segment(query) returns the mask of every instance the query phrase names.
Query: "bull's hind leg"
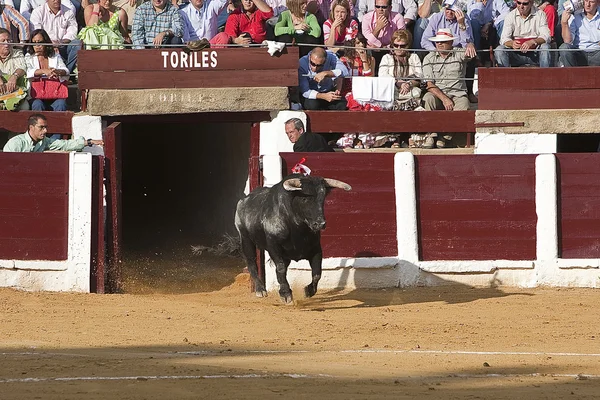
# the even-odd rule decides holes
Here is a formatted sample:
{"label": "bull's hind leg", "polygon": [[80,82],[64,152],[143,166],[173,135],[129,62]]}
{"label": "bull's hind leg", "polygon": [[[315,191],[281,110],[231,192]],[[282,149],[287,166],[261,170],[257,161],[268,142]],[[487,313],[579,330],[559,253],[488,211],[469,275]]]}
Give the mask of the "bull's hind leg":
{"label": "bull's hind leg", "polygon": [[318,283],[321,277],[322,271],[322,254],[323,253],[319,252],[309,260],[311,266],[312,276],[312,280],[310,284],[306,286],[304,290],[306,297],[311,297],[316,294],[317,290]]}
{"label": "bull's hind leg", "polygon": [[266,297],[267,293],[266,289],[262,281],[258,275],[257,256],[257,249],[254,243],[250,239],[244,238],[241,234],[241,241],[242,253],[246,262],[247,267],[253,281],[256,295],[258,297]]}

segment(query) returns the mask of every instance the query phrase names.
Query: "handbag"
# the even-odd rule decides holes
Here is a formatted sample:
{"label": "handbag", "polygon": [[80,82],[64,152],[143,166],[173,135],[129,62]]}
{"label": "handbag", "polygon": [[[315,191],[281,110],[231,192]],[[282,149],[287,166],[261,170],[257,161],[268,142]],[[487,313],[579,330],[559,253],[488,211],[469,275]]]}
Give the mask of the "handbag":
{"label": "handbag", "polygon": [[68,99],[68,87],[65,81],[61,81],[57,79],[38,78],[32,81],[31,84],[30,95],[32,99],[48,100],[61,99]]}

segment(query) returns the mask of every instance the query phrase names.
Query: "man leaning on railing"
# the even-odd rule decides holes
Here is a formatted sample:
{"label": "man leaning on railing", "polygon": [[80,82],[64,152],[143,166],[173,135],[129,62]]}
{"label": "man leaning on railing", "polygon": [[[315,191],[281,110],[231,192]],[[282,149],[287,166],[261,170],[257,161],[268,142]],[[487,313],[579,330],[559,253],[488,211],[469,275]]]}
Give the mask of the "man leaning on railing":
{"label": "man leaning on railing", "polygon": [[318,46],[308,54],[300,59],[298,72],[299,76],[299,86],[302,104],[304,109],[313,110],[346,110],[346,99],[341,96],[341,89],[343,82],[343,77],[348,75],[346,68],[336,55]]}
{"label": "man leaning on railing", "polygon": [[28,119],[28,129],[25,133],[15,136],[8,141],[2,150],[5,152],[33,152],[56,151],[80,151],[86,147],[84,146],[103,145],[103,140],[98,140],[86,139],[83,137],[67,140],[59,139],[55,139],[47,137],[48,127],[47,119],[41,114],[33,114]]}

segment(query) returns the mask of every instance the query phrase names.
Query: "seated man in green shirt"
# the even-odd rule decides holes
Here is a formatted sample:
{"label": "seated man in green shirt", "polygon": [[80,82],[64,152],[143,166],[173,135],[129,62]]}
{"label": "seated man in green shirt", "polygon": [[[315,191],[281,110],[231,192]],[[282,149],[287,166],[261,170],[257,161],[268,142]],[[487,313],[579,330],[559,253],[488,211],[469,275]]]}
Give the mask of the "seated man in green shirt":
{"label": "seated man in green shirt", "polygon": [[98,140],[86,139],[82,137],[75,139],[66,140],[58,139],[53,139],[46,136],[48,129],[46,117],[40,114],[32,114],[28,120],[28,131],[12,138],[7,142],[3,149],[4,152],[33,152],[56,151],[81,151],[85,146],[100,145],[104,144],[103,140]]}

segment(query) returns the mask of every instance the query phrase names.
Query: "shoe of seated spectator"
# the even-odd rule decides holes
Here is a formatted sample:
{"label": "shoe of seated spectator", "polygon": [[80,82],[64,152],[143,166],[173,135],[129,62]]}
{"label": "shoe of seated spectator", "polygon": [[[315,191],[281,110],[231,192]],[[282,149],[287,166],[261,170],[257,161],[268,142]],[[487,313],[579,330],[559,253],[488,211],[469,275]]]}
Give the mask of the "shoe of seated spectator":
{"label": "shoe of seated spectator", "polygon": [[440,139],[436,141],[436,147],[439,148],[446,148],[446,141],[444,139]]}
{"label": "shoe of seated spectator", "polygon": [[431,149],[435,148],[436,144],[434,137],[433,138],[430,134],[425,140],[423,144],[422,148],[427,149]]}

